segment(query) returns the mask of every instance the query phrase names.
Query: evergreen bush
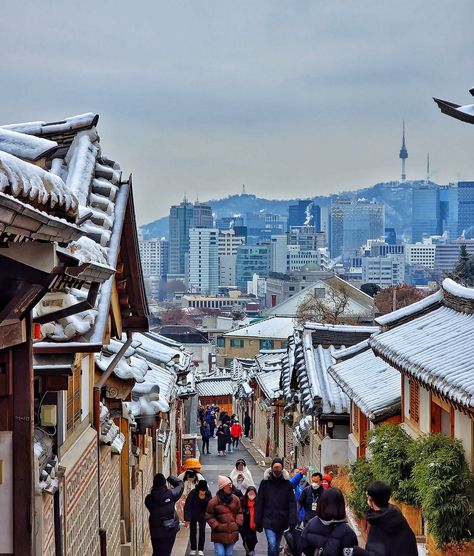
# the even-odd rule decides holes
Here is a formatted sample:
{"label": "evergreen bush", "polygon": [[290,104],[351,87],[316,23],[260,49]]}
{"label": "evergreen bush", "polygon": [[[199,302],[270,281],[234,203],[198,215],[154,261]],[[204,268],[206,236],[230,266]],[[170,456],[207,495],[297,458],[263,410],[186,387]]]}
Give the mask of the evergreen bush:
{"label": "evergreen bush", "polygon": [[367,489],[370,483],[374,481],[375,479],[370,462],[363,458],[359,458],[358,460],[350,465],[350,480],[352,489],[348,497],[348,502],[351,509],[358,518],[363,518],[368,508],[367,501]]}
{"label": "evergreen bush", "polygon": [[412,474],[414,483],[420,499],[424,516],[427,521],[428,531],[433,535],[439,546],[454,541],[459,541],[472,537],[468,529],[472,510],[471,502],[474,485],[473,479],[466,461],[463,447],[461,441],[439,434],[431,434],[419,439],[412,447],[412,456],[414,463]]}
{"label": "evergreen bush", "polygon": [[415,441],[397,425],[386,423],[368,432],[369,444],[371,458],[370,462],[373,474],[377,479],[385,482],[392,488],[393,498],[398,501],[413,506],[418,506],[420,501],[412,478],[413,459],[412,457]]}

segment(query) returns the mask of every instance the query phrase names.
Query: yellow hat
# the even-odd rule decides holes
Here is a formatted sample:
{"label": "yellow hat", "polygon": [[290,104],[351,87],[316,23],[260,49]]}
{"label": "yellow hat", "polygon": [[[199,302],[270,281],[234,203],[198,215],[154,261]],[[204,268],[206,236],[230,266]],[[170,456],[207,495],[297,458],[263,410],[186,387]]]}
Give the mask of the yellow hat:
{"label": "yellow hat", "polygon": [[202,466],[198,458],[189,458],[185,460],[184,465],[184,470],[193,470],[200,471]]}

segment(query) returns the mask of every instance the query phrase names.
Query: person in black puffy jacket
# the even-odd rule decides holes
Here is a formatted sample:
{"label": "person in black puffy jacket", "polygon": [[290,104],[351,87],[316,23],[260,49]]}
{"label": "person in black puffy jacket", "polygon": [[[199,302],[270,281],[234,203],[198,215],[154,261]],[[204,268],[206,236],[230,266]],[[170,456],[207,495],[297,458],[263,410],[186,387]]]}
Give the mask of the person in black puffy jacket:
{"label": "person in black puffy jacket", "polygon": [[305,527],[301,535],[301,546],[303,554],[307,556],[319,555],[324,556],[344,556],[345,550],[358,546],[357,536],[347,523],[344,498],[342,492],[337,488],[331,488],[324,491],[319,499],[316,511],[316,516],[311,519]]}
{"label": "person in black puffy jacket", "polygon": [[[212,497],[212,495],[205,480],[200,480],[197,484],[195,489],[192,490],[187,497],[184,508],[184,520],[190,524],[190,539],[191,555],[195,555],[197,550],[199,550],[199,555],[203,554],[205,539],[205,530],[206,524],[205,515],[207,506]],[[197,533],[199,525],[199,538],[197,543]]]}
{"label": "person in black puffy jacket", "polygon": [[[179,520],[175,510],[175,505],[183,493],[185,483],[176,477],[171,476],[166,480],[163,474],[159,473],[155,475],[151,492],[145,497],[145,505],[150,512],[149,521],[150,533],[153,549],[153,556],[170,556],[175,541],[176,535],[179,530]],[[173,488],[168,488],[167,481]]]}

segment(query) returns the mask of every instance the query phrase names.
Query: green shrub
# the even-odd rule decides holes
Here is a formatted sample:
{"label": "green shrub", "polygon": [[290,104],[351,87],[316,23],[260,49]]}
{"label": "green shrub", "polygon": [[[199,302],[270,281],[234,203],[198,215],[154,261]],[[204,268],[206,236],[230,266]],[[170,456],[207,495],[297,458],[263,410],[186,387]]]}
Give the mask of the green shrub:
{"label": "green shrub", "polygon": [[452,541],[459,541],[471,537],[468,528],[472,510],[471,505],[471,500],[474,484],[473,479],[466,461],[462,444],[459,440],[438,434],[432,434],[421,438],[412,446],[412,456],[414,463],[412,474],[414,483],[420,499],[424,516],[427,521],[428,530],[436,540],[439,546]]}
{"label": "green shrub", "polygon": [[368,508],[367,501],[367,488],[369,484],[375,480],[371,465],[365,458],[359,458],[357,461],[350,465],[350,474],[349,476],[352,489],[348,498],[348,502],[350,507],[356,516],[360,518],[364,516]]}
{"label": "green shrub", "polygon": [[385,482],[392,488],[393,496],[397,501],[418,507],[420,501],[411,476],[414,461],[412,457],[414,440],[397,425],[391,424],[383,424],[370,431],[368,436],[371,459],[371,467],[374,475],[377,479]]}

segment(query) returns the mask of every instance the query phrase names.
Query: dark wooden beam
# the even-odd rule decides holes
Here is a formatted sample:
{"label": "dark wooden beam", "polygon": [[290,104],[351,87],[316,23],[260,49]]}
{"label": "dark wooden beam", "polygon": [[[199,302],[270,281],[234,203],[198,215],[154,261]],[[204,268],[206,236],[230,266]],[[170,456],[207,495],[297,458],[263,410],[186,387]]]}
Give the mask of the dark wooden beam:
{"label": "dark wooden beam", "polygon": [[13,493],[13,524],[14,554],[27,556],[35,554],[34,533],[34,465],[33,455],[34,429],[34,393],[31,334],[31,320],[28,316],[26,320],[27,341],[12,348],[12,353],[14,370],[13,377],[13,468],[15,472],[15,487]]}

